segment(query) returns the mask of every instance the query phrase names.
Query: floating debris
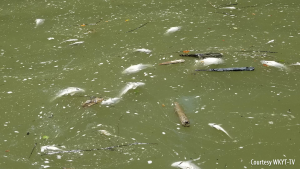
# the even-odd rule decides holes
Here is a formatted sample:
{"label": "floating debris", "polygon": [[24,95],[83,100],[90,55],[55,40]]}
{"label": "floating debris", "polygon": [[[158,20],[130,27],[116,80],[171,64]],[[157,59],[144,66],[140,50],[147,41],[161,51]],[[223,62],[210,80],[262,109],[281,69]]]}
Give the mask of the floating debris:
{"label": "floating debris", "polygon": [[224,63],[223,59],[219,58],[205,58],[201,60],[199,61],[200,60],[196,60],[196,63],[198,63],[198,62],[204,65],[204,66],[208,66],[214,64],[220,64]]}
{"label": "floating debris", "polygon": [[279,52],[267,51],[258,51],[248,50],[245,50],[241,51],[237,51],[240,52],[255,52],[268,53],[277,53]]}
{"label": "floating debris", "polygon": [[270,66],[279,68],[283,69],[287,69],[287,67],[283,64],[279,63],[275,61],[267,61],[263,60],[260,62],[264,65],[262,66],[268,66],[266,67]]}
{"label": "floating debris", "polygon": [[224,68],[208,69],[198,69],[194,71],[215,71],[219,72],[228,71],[253,71],[256,69],[253,67],[236,67],[232,68]]}
{"label": "floating debris", "polygon": [[36,25],[35,28],[41,25],[45,22],[45,19],[36,19],[35,21]]}
{"label": "floating debris", "polygon": [[182,169],[199,169],[201,168],[197,166],[193,163],[192,163],[191,159],[190,161],[181,161],[175,162],[171,164],[172,167],[176,167]]}
{"label": "floating debris", "polygon": [[218,125],[214,123],[208,123],[208,125],[214,128],[223,132],[227,135],[232,139],[232,137],[220,126],[221,124]]}
{"label": "floating debris", "polygon": [[126,85],[121,91],[119,95],[120,98],[126,93],[130,90],[132,89],[136,89],[137,87],[145,85],[145,83],[141,82],[128,82]]}
{"label": "floating debris", "polygon": [[[223,57],[223,54],[221,53],[196,53],[192,54],[180,54],[180,56],[187,57],[191,57],[204,58],[211,57],[215,58],[219,58]],[[182,51],[185,53],[187,52]]]}
{"label": "floating debris", "polygon": [[182,108],[181,107],[178,102],[174,102],[175,106],[175,111],[177,114],[180,120],[182,125],[185,127],[189,127],[190,125],[190,123]]}
{"label": "floating debris", "polygon": [[84,92],[86,91],[82,89],[77,87],[69,87],[67,88],[62,90],[57,93],[55,97],[51,99],[51,101],[55,100],[55,99],[65,95],[71,95],[71,96],[75,94],[75,93]]}
{"label": "floating debris", "polygon": [[110,98],[102,101],[101,104],[102,105],[110,105],[118,103],[121,99],[121,98],[116,97],[114,98]]}
{"label": "floating debris", "polygon": [[79,26],[83,27],[89,25],[96,25],[103,20],[101,19],[95,23],[83,24],[78,24],[73,26]]}
{"label": "floating debris", "polygon": [[176,26],[178,27],[172,27],[168,29],[165,33],[165,35],[173,33],[177,31],[181,30],[181,26]]}
{"label": "floating debris", "polygon": [[139,72],[139,71],[147,68],[153,66],[150,64],[136,64],[138,65],[133,65],[129,67],[122,72],[124,74],[130,74]]}
{"label": "floating debris", "polygon": [[171,64],[182,63],[186,61],[183,59],[178,59],[180,60],[175,60],[161,63],[158,65],[167,65]]}
{"label": "floating debris", "polygon": [[135,52],[139,52],[146,53],[148,54],[152,52],[151,50],[143,48],[134,50]]}
{"label": "floating debris", "polygon": [[95,97],[97,98],[90,99],[92,100],[87,100],[86,102],[82,104],[82,107],[89,107],[98,103],[100,103],[105,99],[101,98]]}

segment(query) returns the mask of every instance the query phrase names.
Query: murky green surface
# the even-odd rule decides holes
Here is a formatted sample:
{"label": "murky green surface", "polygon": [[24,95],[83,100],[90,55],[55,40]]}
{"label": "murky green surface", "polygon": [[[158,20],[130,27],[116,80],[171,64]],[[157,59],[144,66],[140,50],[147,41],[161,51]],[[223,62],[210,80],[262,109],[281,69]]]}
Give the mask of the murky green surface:
{"label": "murky green surface", "polygon": [[[223,9],[215,9],[212,5],[233,4],[229,1],[188,1],[158,0],[146,1],[121,0],[81,1],[30,1],[2,0],[0,8],[1,33],[0,54],[0,98],[1,102],[0,167],[4,169],[19,168],[82,168],[171,168],[173,162],[202,158],[192,162],[203,169],[222,168],[299,168],[300,123],[299,118],[299,87],[300,65],[290,66],[299,61],[299,8],[298,1],[284,1],[278,0],[238,2],[235,10]],[[185,63],[163,66],[158,64],[165,61],[181,59],[178,52],[185,50],[195,50],[199,53],[212,52],[224,53],[224,64],[204,67],[195,66],[195,58],[185,58]],[[142,82],[146,84],[126,93],[120,102],[112,106],[95,105],[84,109],[80,105],[92,96],[109,98],[116,97],[127,82]],[[104,150],[46,155],[40,151],[42,146],[51,145],[66,150],[83,150],[135,143],[158,143],[154,145],[136,145]],[[194,72],[194,69],[203,68],[242,67],[253,66],[256,70],[252,72]],[[295,165],[277,166],[253,166],[251,160],[295,159]],[[187,128],[180,126],[173,107],[173,101],[179,101],[191,123],[191,127]],[[80,87],[86,92],[70,96],[63,96],[50,102],[57,92],[68,87]],[[121,72],[126,68],[140,63],[154,65],[137,73],[127,75]],[[281,61],[289,70],[262,66],[261,60]],[[220,124],[234,138],[231,139],[222,132],[210,127],[208,123]],[[165,36],[166,29],[180,25],[182,30]],[[150,54],[133,52],[142,48],[153,50]],[[69,39],[76,39],[85,43],[71,46]],[[34,21],[39,18],[45,20],[44,24],[36,26]],[[270,51],[279,53],[249,52],[237,52],[242,50],[253,51]],[[101,134],[98,130],[105,130],[113,135],[109,136]],[[128,32],[146,23],[144,27]],[[47,141],[41,138],[48,135]],[[229,17],[228,13],[236,15]]]}

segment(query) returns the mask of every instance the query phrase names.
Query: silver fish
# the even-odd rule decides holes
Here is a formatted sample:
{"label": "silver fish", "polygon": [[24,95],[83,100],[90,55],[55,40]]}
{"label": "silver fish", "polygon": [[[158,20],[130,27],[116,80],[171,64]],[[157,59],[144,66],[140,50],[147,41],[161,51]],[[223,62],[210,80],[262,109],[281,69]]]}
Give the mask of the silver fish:
{"label": "silver fish", "polygon": [[54,151],[60,151],[63,149],[58,148],[54,145],[48,145],[44,146],[41,146],[41,151],[42,153],[46,151],[44,150],[48,150],[49,152],[49,150]]}
{"label": "silver fish", "polygon": [[172,167],[176,167],[182,169],[199,169],[201,168],[192,163],[192,161],[177,161],[179,162],[175,162],[171,164]]}
{"label": "silver fish", "polygon": [[262,60],[261,63],[265,66],[270,66],[279,68],[284,69],[289,69],[283,64],[279,63],[275,61],[268,61]]}
{"label": "silver fish", "polygon": [[173,33],[177,31],[181,30],[181,26],[176,26],[178,27],[172,27],[168,29],[165,33],[165,35]]}
{"label": "silver fish", "polygon": [[58,98],[65,95],[71,95],[71,96],[75,94],[75,93],[84,92],[86,91],[82,89],[77,87],[69,87],[67,88],[62,90],[58,92],[54,98],[50,100],[53,101]]}
{"label": "silver fish", "polygon": [[35,21],[36,25],[35,28],[43,24],[45,20],[46,19],[36,19]]}
{"label": "silver fish", "polygon": [[130,90],[132,89],[136,89],[138,86],[142,86],[146,84],[142,82],[128,82],[126,85],[121,91],[118,97],[120,97],[120,98],[126,93]]}
{"label": "silver fish", "polygon": [[135,52],[139,52],[146,53],[148,54],[152,52],[152,51],[148,49],[143,48],[141,49],[136,49]]}
{"label": "silver fish", "polygon": [[136,64],[138,65],[133,65],[125,69],[122,73],[125,74],[130,74],[139,72],[139,71],[147,68],[153,66],[150,64]]}
{"label": "silver fish", "polygon": [[110,105],[118,103],[121,99],[121,98],[116,97],[114,98],[110,98],[101,102],[101,105]]}
{"label": "silver fish", "polygon": [[208,123],[208,125],[214,128],[223,132],[227,135],[232,139],[232,137],[220,126],[221,124],[218,125],[214,123]]}

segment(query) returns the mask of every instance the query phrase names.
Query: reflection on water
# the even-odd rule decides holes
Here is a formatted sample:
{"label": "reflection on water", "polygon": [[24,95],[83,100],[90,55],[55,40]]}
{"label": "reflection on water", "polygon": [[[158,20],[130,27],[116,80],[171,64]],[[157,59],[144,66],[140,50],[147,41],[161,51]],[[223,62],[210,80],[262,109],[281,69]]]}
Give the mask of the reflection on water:
{"label": "reflection on water", "polygon": [[[252,1],[246,2],[214,1],[209,2],[161,1],[114,1],[108,0],[84,2],[74,1],[20,2],[3,0],[0,19],[5,24],[1,24],[2,40],[0,47],[0,72],[2,76],[0,83],[1,116],[0,121],[3,125],[0,136],[0,145],[2,149],[0,164],[1,168],[91,168],[169,168],[178,163],[204,168],[251,168],[251,160],[295,159],[299,156],[296,150],[298,146],[300,122],[297,117],[298,103],[298,81],[299,74],[297,46],[297,18],[299,11],[295,2],[282,2],[277,0],[270,2]],[[189,52],[202,53],[222,53],[222,64],[194,64],[203,60],[196,57],[184,57],[184,63],[161,66],[159,63],[182,59],[181,55]],[[191,124],[189,128],[181,126],[177,116],[174,111],[174,102],[178,102],[183,108]],[[255,67],[255,71],[219,72],[193,71],[197,69],[231,68],[229,67]],[[75,86],[85,91],[70,95],[73,91],[58,94],[59,98],[53,99],[56,93],[71,86]],[[82,103],[91,98],[104,98],[104,102],[88,107],[81,107]],[[208,125],[208,123],[222,124],[232,139]],[[55,154],[42,154],[52,149],[61,149]],[[129,73],[123,74],[123,71],[133,66]],[[263,65],[262,61],[267,61],[272,65]],[[287,69],[276,68],[283,64]],[[137,143],[158,143],[156,144],[135,144]],[[296,162],[294,168],[300,165]]]}

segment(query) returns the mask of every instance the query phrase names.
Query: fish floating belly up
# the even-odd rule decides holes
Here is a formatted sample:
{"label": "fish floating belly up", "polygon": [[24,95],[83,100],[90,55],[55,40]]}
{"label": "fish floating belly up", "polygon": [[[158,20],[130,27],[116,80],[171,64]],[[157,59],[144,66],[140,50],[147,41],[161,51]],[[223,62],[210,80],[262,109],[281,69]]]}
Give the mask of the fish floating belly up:
{"label": "fish floating belly up", "polygon": [[181,30],[181,26],[176,26],[178,27],[172,27],[168,29],[165,33],[165,35],[167,35],[175,32]]}
{"label": "fish floating belly up", "polygon": [[265,66],[270,66],[279,68],[283,69],[287,69],[287,67],[283,64],[279,63],[275,61],[268,61],[262,60],[261,63]]}
{"label": "fish floating belly up", "polygon": [[186,61],[183,59],[178,59],[180,60],[175,60],[161,63],[158,65],[167,65],[171,64],[182,63]]}
{"label": "fish floating belly up", "polygon": [[138,65],[133,65],[125,69],[122,73],[125,74],[130,74],[139,72],[139,71],[147,68],[153,66],[150,64],[136,64]]}
{"label": "fish floating belly up", "polygon": [[57,93],[55,97],[50,100],[53,101],[58,98],[65,95],[71,95],[71,96],[77,93],[81,92],[85,92],[86,91],[82,89],[77,87],[68,87],[68,88],[61,90]]}

